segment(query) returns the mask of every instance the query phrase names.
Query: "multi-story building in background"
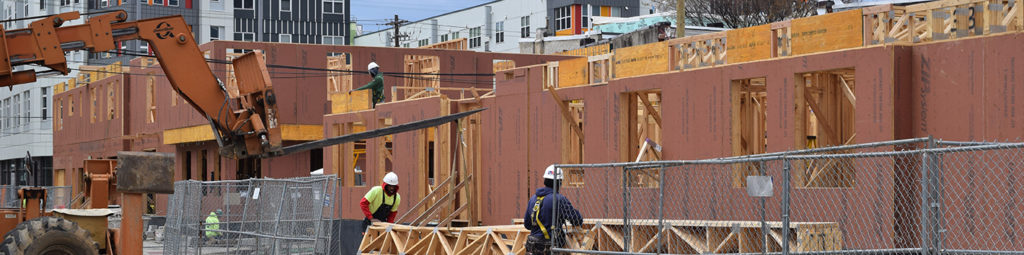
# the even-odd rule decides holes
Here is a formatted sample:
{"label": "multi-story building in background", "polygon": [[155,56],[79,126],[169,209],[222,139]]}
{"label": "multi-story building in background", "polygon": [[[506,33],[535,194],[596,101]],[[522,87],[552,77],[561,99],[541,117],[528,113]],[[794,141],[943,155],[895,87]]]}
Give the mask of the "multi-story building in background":
{"label": "multi-story building in background", "polygon": [[[591,26],[588,17],[595,16],[618,17],[630,17],[653,12],[648,1],[632,0],[531,0],[525,1],[498,0],[411,22],[401,26],[399,31],[403,36],[400,41],[400,47],[418,47],[461,38],[467,38],[469,50],[499,52],[520,52],[519,38],[535,38],[539,28],[544,28],[546,32],[542,36],[552,36],[579,35],[587,32]],[[394,46],[394,29],[388,28],[358,36],[353,44],[360,46]]]}
{"label": "multi-story building in background", "polygon": [[[247,0],[113,0],[89,1],[89,11],[119,9],[127,11],[130,20],[134,20],[177,15],[182,15],[191,27],[197,43],[201,44],[216,40],[304,43],[315,44],[335,44],[342,45],[348,43],[349,4],[348,0],[279,0],[269,1]],[[119,51],[91,54],[88,61],[90,65],[106,65],[116,62],[126,64],[139,53],[153,53],[145,41],[126,41],[117,45],[124,54],[119,54]]]}
{"label": "multi-story building in background", "polygon": [[[17,184],[24,185],[31,184],[26,165],[28,155],[36,167],[38,179],[42,181],[41,185],[50,185],[52,178],[52,157],[53,153],[52,142],[53,108],[52,103],[53,85],[62,82],[77,74],[77,69],[86,61],[86,52],[72,52],[66,55],[68,67],[73,71],[67,76],[59,75],[39,76],[36,82],[16,85],[9,88],[0,88],[0,145],[0,182],[4,185]],[[87,0],[54,0],[50,1],[6,0],[0,3],[0,16],[4,20],[9,20],[74,11],[85,12]],[[6,31],[25,28],[34,20],[7,21],[2,23]],[[65,22],[65,26],[82,24],[82,19]],[[27,70],[30,67],[16,67],[14,71]],[[37,68],[39,72],[46,68]]]}
{"label": "multi-story building in background", "polygon": [[239,41],[280,42],[295,43],[347,45],[349,40],[350,2],[346,0],[277,0],[269,1],[247,0],[235,0],[233,4],[234,14],[234,30],[232,40]]}

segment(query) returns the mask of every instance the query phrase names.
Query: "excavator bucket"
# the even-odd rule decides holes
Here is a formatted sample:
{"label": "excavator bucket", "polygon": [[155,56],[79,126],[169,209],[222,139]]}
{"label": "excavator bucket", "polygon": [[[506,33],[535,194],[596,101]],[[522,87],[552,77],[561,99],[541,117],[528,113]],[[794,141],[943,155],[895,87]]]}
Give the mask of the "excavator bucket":
{"label": "excavator bucket", "polygon": [[[235,76],[237,93],[228,93],[237,95],[238,104],[248,112],[239,115],[238,122],[246,125],[240,127],[243,135],[245,153],[234,152],[236,154],[245,157],[273,154],[280,151],[282,147],[282,140],[281,133],[277,118],[278,113],[275,95],[262,51],[255,50],[232,61]],[[231,130],[239,130],[236,126]]]}
{"label": "excavator bucket", "polygon": [[117,153],[116,182],[117,190],[121,192],[130,193],[152,193],[171,194],[174,190],[174,155],[168,153],[146,152],[136,152],[122,151]]}

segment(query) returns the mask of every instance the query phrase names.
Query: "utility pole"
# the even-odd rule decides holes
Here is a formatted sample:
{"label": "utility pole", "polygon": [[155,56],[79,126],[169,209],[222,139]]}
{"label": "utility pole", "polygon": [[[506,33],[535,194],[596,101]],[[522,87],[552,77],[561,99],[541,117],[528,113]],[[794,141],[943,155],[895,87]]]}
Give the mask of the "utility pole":
{"label": "utility pole", "polygon": [[399,32],[399,28],[401,24],[402,24],[409,22],[405,20],[400,20],[397,14],[396,14],[393,21],[386,23],[386,25],[390,25],[393,26],[394,30],[394,47],[400,47],[399,43],[401,39],[405,37],[405,35],[401,35]]}
{"label": "utility pole", "polygon": [[676,8],[677,14],[676,18],[677,22],[676,38],[681,38],[685,37],[685,0],[676,0],[677,4]]}

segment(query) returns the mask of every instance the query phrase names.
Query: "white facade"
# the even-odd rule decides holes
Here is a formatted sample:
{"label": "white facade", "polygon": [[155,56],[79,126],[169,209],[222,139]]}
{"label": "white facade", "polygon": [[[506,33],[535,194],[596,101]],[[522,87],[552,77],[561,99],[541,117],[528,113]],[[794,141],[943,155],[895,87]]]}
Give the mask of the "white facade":
{"label": "white facade", "polygon": [[199,5],[199,19],[200,29],[198,41],[199,45],[215,40],[233,40],[232,36],[234,33],[234,10],[232,5],[232,1],[226,0],[210,0],[208,1],[196,1]]}
{"label": "white facade", "polygon": [[[409,23],[400,27],[400,33],[409,35],[399,43],[403,47],[417,47],[460,38],[469,38],[469,50],[514,53],[519,53],[519,39],[523,37],[530,38],[534,37],[537,29],[546,26],[546,0],[497,0],[480,5],[456,11]],[[361,46],[377,46],[381,47],[394,45],[392,28],[379,31],[366,33],[355,38],[354,45]]]}
{"label": "white facade", "polygon": [[[76,68],[85,63],[86,53],[79,51],[66,54],[67,64],[71,71],[68,75],[60,75],[38,76],[36,82],[0,88],[0,146],[0,170],[9,171],[11,167],[21,168],[14,163],[26,157],[26,153],[30,153],[33,158],[46,161],[44,165],[48,168],[53,154],[52,141],[53,110],[52,99],[54,85],[77,75]],[[63,0],[37,1],[17,0],[15,1],[3,1],[0,7],[4,20],[9,19],[56,14],[73,11],[85,12],[87,0]],[[5,30],[26,28],[33,20],[23,20],[3,23]],[[84,15],[82,19],[67,21],[63,26],[83,24]],[[18,67],[15,71],[28,70],[28,67]],[[35,68],[40,72],[46,68]]]}

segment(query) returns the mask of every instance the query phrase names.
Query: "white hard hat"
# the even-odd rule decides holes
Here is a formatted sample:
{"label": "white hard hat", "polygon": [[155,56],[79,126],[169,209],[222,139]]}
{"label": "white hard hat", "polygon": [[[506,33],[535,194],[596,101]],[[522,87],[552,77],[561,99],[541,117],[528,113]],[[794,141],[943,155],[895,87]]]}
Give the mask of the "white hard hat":
{"label": "white hard hat", "polygon": [[374,62],[370,62],[368,65],[367,70],[371,70],[375,68],[376,68],[380,67]]}
{"label": "white hard hat", "polygon": [[557,168],[553,165],[549,165],[546,169],[543,176],[544,179],[561,180],[563,179],[562,170],[559,168]]}
{"label": "white hard hat", "polygon": [[389,185],[397,185],[399,184],[398,180],[398,176],[394,172],[390,172],[386,174],[383,179],[383,182]]}

